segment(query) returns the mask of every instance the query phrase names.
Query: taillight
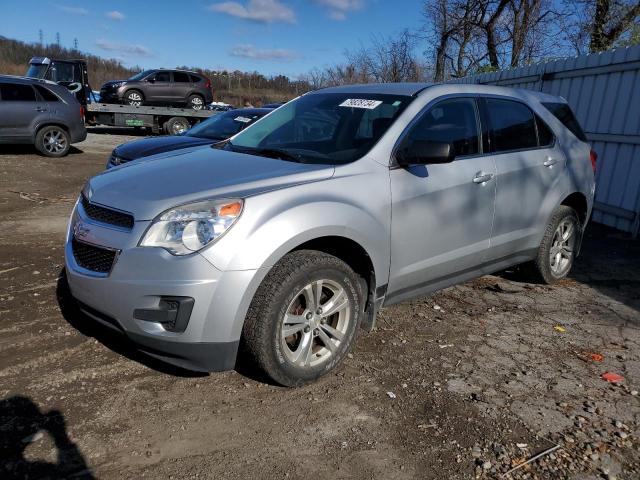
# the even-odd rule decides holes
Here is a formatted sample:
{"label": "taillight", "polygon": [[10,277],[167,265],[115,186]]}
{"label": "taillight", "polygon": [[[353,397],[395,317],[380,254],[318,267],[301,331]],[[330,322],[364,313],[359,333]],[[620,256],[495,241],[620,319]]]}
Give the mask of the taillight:
{"label": "taillight", "polygon": [[205,88],[210,89],[211,87],[211,80],[207,78],[205,85]]}
{"label": "taillight", "polygon": [[84,122],[85,116],[85,109],[83,105],[80,105],[80,116],[82,121]]}
{"label": "taillight", "polygon": [[590,153],[590,158],[591,164],[594,174],[596,173],[596,169],[597,159],[598,158],[597,153],[593,150],[591,150]]}

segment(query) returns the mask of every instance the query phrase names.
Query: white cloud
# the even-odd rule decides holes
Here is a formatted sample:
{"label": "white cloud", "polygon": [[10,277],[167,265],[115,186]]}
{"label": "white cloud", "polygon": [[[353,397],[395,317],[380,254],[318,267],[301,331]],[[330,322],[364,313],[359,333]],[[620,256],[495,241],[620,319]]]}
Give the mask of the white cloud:
{"label": "white cloud", "polygon": [[262,49],[250,44],[241,44],[233,46],[229,53],[233,56],[259,60],[291,61],[297,57],[296,53],[290,50],[282,49]]}
{"label": "white cloud", "polygon": [[245,4],[235,1],[227,1],[219,3],[215,3],[208,6],[208,10],[226,14],[235,17],[247,20],[264,23],[274,23],[278,22],[287,23],[295,23],[296,19],[294,11],[282,3],[278,0],[249,0]]}
{"label": "white cloud", "polygon": [[104,50],[118,53],[124,56],[128,55],[147,56],[152,56],[152,52],[146,47],[141,45],[124,44],[112,42],[106,40],[100,39],[96,41],[96,45],[100,48]]}
{"label": "white cloud", "polygon": [[126,18],[124,14],[119,11],[115,10],[114,11],[110,11],[105,13],[105,16],[110,19],[116,21],[121,21],[125,19]]}
{"label": "white cloud", "polygon": [[326,8],[328,12],[329,17],[335,20],[340,21],[345,20],[348,13],[363,8],[364,4],[364,0],[315,0],[316,3]]}
{"label": "white cloud", "polygon": [[71,6],[65,5],[54,5],[60,10],[61,10],[66,13],[77,15],[86,15],[89,13],[88,10],[82,7]]}

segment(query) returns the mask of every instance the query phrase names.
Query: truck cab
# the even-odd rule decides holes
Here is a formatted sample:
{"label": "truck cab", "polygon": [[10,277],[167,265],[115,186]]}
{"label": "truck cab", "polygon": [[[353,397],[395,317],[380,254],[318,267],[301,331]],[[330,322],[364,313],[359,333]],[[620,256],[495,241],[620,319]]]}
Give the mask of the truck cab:
{"label": "truck cab", "polygon": [[33,78],[37,78],[55,82],[68,88],[76,97],[82,105],[86,105],[88,96],[91,92],[88,81],[87,65],[85,60],[79,59],[61,60],[38,56],[30,59],[29,66],[25,76]]}

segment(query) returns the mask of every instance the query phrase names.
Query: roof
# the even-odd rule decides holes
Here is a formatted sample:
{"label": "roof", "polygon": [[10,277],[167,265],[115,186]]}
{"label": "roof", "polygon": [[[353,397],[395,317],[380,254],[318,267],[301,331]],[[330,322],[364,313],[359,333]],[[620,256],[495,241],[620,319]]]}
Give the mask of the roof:
{"label": "roof", "polygon": [[5,81],[12,81],[18,83],[30,84],[37,83],[52,85],[58,85],[57,83],[48,80],[32,77],[21,76],[7,75],[0,75],[0,81],[4,80]]}
{"label": "roof", "polygon": [[432,85],[431,83],[380,83],[362,84],[348,85],[324,88],[316,91],[317,92],[328,93],[345,93],[368,94],[383,94],[400,95],[413,96]]}

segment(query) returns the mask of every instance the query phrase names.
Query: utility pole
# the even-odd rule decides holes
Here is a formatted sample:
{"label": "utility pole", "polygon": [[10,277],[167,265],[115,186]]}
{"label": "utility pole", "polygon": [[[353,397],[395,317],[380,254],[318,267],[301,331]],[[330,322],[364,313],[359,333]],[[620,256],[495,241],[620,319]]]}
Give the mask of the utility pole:
{"label": "utility pole", "polygon": [[60,33],[58,32],[56,32],[56,43],[59,48],[60,46]]}
{"label": "utility pole", "polygon": [[41,29],[39,29],[39,41],[41,48],[43,45],[43,30]]}
{"label": "utility pole", "polygon": [[75,37],[73,42],[74,48],[75,49],[73,50],[78,51],[78,39],[76,38]]}

